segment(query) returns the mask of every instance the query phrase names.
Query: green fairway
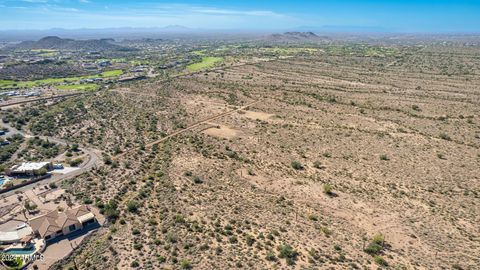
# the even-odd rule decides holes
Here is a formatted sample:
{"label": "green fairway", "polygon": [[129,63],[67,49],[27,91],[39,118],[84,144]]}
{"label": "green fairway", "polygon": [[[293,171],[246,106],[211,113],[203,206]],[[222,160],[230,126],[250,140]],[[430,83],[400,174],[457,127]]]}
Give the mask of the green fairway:
{"label": "green fairway", "polygon": [[60,90],[81,90],[85,91],[92,90],[97,90],[99,86],[96,84],[91,83],[89,84],[83,84],[65,85],[60,85],[55,88],[58,88]]}
{"label": "green fairway", "polygon": [[206,50],[195,50],[197,51],[192,51],[192,54],[199,56],[204,56],[206,52]]}
{"label": "green fairway", "polygon": [[197,71],[199,70],[213,67],[216,64],[223,61],[225,59],[221,57],[203,57],[201,62],[192,64],[187,66],[187,69],[190,71]]}
{"label": "green fairway", "polygon": [[14,81],[10,80],[0,80],[0,88],[1,88],[8,85],[13,85],[11,84],[16,83]]}
{"label": "green fairway", "polygon": [[123,71],[121,70],[112,70],[110,71],[106,71],[100,74],[101,77],[114,77],[119,76],[123,74]]}
{"label": "green fairway", "polygon": [[32,52],[45,53],[58,52],[57,50],[53,49],[33,49],[31,50]]}
{"label": "green fairway", "polygon": [[51,85],[66,82],[74,82],[79,81],[85,79],[95,78],[99,77],[106,78],[111,77],[115,77],[119,76],[123,74],[123,70],[112,70],[110,71],[106,71],[96,75],[89,75],[73,77],[59,78],[52,78],[39,80],[29,81],[20,81],[0,80],[0,89],[9,88],[30,88],[35,86],[46,85]]}

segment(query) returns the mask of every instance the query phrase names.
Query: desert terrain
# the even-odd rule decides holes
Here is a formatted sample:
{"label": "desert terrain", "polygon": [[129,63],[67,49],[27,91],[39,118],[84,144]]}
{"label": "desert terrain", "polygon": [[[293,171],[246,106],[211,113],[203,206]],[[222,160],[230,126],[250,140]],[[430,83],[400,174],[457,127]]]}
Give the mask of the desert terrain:
{"label": "desert terrain", "polygon": [[[84,43],[63,39],[63,47],[48,52],[58,56],[73,55],[86,58],[82,67],[103,64],[92,71],[61,71],[62,78],[45,79],[39,71],[33,75],[26,71],[24,80],[18,81],[7,76],[2,82],[5,89],[33,89],[40,94],[34,99],[18,92],[4,97],[1,110],[2,124],[9,142],[1,147],[1,173],[9,174],[9,168],[22,162],[46,161],[65,165],[63,173],[2,193],[1,217],[8,225],[14,208],[16,218],[26,222],[36,216],[26,210],[49,211],[79,204],[88,205],[102,222],[86,236],[61,244],[67,247],[59,257],[49,257],[49,263],[30,265],[33,269],[195,269],[477,269],[480,264],[480,68],[480,47],[461,38],[443,42],[437,39],[356,41],[326,38],[310,33],[291,32],[245,43],[146,41],[115,43],[112,49],[122,46],[118,52],[108,52],[96,61],[89,53],[70,50]],[[36,47],[59,38],[49,37],[36,42],[22,42],[16,54],[39,56]],[[60,194],[46,203],[35,197],[43,194]],[[24,179],[11,178],[9,187],[24,183]],[[153,57],[139,60],[142,50],[149,52]],[[97,47],[109,41],[90,41]],[[48,245],[46,254],[56,253]],[[159,51],[173,59],[159,57]],[[74,95],[62,95],[62,89]],[[54,89],[47,96],[44,89]],[[25,68],[13,65],[12,70]]]}
{"label": "desert terrain", "polygon": [[52,104],[10,109],[15,113],[29,118],[27,126],[39,134],[64,138],[99,150],[103,158],[92,171],[63,183],[62,187],[78,201],[92,201],[110,220],[109,224],[97,232],[70,256],[54,265],[54,269],[78,268],[83,269],[234,269],[476,269],[480,263],[480,181],[480,48],[452,44],[447,48],[434,44],[429,46],[391,47],[387,52],[380,46],[357,50],[346,47],[327,47],[313,53],[196,73],[160,81],[155,79],[59,101]]}

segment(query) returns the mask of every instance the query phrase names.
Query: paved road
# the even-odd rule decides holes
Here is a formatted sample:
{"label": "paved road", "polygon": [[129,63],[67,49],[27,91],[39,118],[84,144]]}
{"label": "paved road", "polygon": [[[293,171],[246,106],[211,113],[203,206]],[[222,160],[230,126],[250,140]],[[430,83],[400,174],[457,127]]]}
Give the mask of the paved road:
{"label": "paved road", "polygon": [[8,128],[8,132],[4,135],[3,136],[9,137],[14,135],[17,134],[23,134],[20,131],[10,125],[10,124],[3,122],[3,120],[0,120],[1,121],[1,125],[4,127]]}
{"label": "paved road", "polygon": [[[51,177],[23,187],[16,189],[10,191],[2,194],[2,195],[6,197],[15,194],[15,192],[28,190],[38,185],[46,185],[50,183],[58,183],[64,180],[72,178],[80,175],[83,173],[88,171],[94,167],[99,158],[99,156],[93,150],[79,146],[80,149],[88,156],[88,160],[83,163],[79,168],[80,169],[61,175],[54,175]],[[31,135],[17,129],[16,129],[9,124],[2,121],[1,122],[3,126],[9,129],[7,136],[10,136],[14,134],[20,134],[26,138],[35,137]],[[64,140],[53,137],[47,136],[37,136],[44,140],[48,140],[58,144],[65,145],[72,144]]]}

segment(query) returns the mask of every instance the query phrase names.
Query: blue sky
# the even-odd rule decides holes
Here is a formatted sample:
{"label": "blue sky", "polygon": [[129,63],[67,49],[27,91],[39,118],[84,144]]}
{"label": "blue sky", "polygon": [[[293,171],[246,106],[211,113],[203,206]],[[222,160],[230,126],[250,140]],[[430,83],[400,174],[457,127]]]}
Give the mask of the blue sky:
{"label": "blue sky", "polygon": [[201,1],[164,1],[142,0],[135,1],[115,0],[0,0],[0,29],[39,29],[62,28],[72,29],[85,28],[136,27],[161,27],[169,25],[181,25],[193,28],[271,30],[287,29],[303,26],[345,26],[376,27],[398,32],[480,32],[480,1],[408,0],[363,0],[339,0],[293,1],[271,0]]}

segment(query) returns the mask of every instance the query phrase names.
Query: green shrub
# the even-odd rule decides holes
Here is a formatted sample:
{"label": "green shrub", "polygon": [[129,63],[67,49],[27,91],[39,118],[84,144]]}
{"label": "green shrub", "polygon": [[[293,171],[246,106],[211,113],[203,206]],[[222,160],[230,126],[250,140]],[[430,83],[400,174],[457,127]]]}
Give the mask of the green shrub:
{"label": "green shrub", "polygon": [[388,266],[388,264],[385,259],[382,256],[376,255],[374,257],[375,264],[376,263],[379,265],[384,266]]}
{"label": "green shrub", "polygon": [[39,169],[36,173],[38,175],[42,176],[47,174],[48,172],[49,171],[45,168],[43,168]]}
{"label": "green shrub", "polygon": [[327,227],[324,226],[320,228],[321,232],[327,237],[330,237],[332,233],[332,231]]}
{"label": "green shrub", "polygon": [[290,245],[283,245],[279,247],[279,253],[278,257],[281,258],[285,259],[288,265],[294,265],[296,260],[299,255],[299,253],[293,249]]}
{"label": "green shrub", "polygon": [[292,161],[291,164],[292,168],[294,168],[296,170],[303,170],[304,168],[302,164],[300,162],[296,161]]}
{"label": "green shrub", "polygon": [[69,161],[69,165],[72,167],[76,167],[82,163],[83,161],[83,159],[79,158],[72,160]]}
{"label": "green shrub", "polygon": [[177,236],[171,233],[168,233],[166,237],[166,241],[170,243],[175,243],[179,240],[177,240]]}
{"label": "green shrub", "polygon": [[327,183],[323,185],[323,193],[324,193],[328,195],[332,195],[333,193],[333,189],[332,185],[331,185]]}
{"label": "green shrub", "polygon": [[138,210],[138,202],[131,200],[127,202],[127,210],[132,213],[137,212]]}
{"label": "green shrub", "polygon": [[181,261],[181,268],[184,269],[191,269],[192,267],[190,261],[189,261],[185,259]]}
{"label": "green shrub", "polygon": [[451,141],[451,139],[449,135],[445,133],[441,132],[443,133],[440,133],[439,137],[444,140]]}
{"label": "green shrub", "polygon": [[105,204],[105,205],[101,212],[108,219],[112,221],[115,221],[119,216],[119,211],[117,208],[118,206],[116,201],[114,200],[110,200],[109,203]]}
{"label": "green shrub", "polygon": [[79,145],[77,144],[72,144],[70,148],[71,151],[75,152],[79,151]]}
{"label": "green shrub", "polygon": [[92,204],[93,202],[93,200],[89,198],[84,198],[83,201],[84,204]]}
{"label": "green shrub", "polygon": [[236,244],[238,241],[236,237],[235,236],[231,236],[229,239],[229,242],[232,244]]}
{"label": "green shrub", "polygon": [[255,240],[251,235],[247,235],[246,238],[246,242],[248,246],[252,246],[254,244]]}
{"label": "green shrub", "polygon": [[383,245],[384,241],[384,236],[380,234],[377,234],[373,237],[372,242],[380,245]]}
{"label": "green shrub", "polygon": [[384,236],[380,234],[376,234],[372,239],[371,243],[369,244],[365,250],[365,252],[371,255],[377,255],[382,251],[384,243]]}
{"label": "green shrub", "polygon": [[176,214],[174,218],[175,222],[176,223],[182,223],[180,224],[186,223],[185,217],[182,215],[178,214],[177,216]]}
{"label": "green shrub", "polygon": [[267,252],[266,257],[267,260],[270,261],[276,261],[277,259],[273,252]]}
{"label": "green shrub", "polygon": [[384,161],[388,161],[389,159],[387,155],[383,154],[381,155],[380,156],[380,160]]}
{"label": "green shrub", "polygon": [[369,244],[365,250],[365,252],[371,255],[373,255],[377,254],[382,250],[382,246],[378,244],[372,242],[372,243]]}
{"label": "green shrub", "polygon": [[193,181],[195,184],[199,184],[203,183],[203,181],[199,176],[195,176],[193,179]]}
{"label": "green shrub", "polygon": [[111,165],[113,161],[112,161],[111,157],[105,154],[104,153],[103,160],[106,165]]}

